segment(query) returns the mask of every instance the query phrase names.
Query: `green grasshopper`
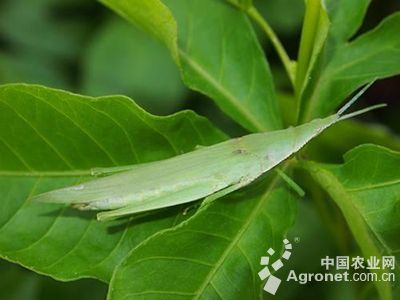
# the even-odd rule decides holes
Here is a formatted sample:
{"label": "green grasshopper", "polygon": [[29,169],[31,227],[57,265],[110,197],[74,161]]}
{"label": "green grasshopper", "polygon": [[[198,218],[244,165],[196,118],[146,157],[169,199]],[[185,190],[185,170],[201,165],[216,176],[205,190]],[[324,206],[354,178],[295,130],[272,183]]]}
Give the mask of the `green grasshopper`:
{"label": "green grasshopper", "polygon": [[271,132],[251,134],[202,148],[164,160],[128,166],[100,169],[93,169],[93,174],[102,174],[119,173],[97,179],[75,186],[60,189],[41,194],[34,197],[35,201],[71,204],[75,207],[84,210],[108,210],[97,214],[98,220],[108,220],[132,214],[186,203],[204,198],[208,201],[212,201],[247,185],[298,151],[308,142],[327,128],[340,121],[386,105],[384,104],[375,105],[346,115],[342,115],[361,95],[372,83],[366,86],[341,109],[337,113],[322,119],[317,119],[299,126]]}

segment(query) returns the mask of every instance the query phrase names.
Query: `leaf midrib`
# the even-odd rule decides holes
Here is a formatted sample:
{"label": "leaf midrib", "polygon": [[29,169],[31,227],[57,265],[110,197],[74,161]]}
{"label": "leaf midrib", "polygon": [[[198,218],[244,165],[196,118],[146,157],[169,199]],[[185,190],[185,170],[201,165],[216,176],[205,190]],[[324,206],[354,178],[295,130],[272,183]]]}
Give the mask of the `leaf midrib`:
{"label": "leaf midrib", "polygon": [[261,132],[269,130],[257,120],[252,113],[247,110],[245,106],[241,104],[240,100],[233,95],[210,74],[197,62],[194,60],[181,49],[179,49],[179,53],[182,58],[187,61],[190,66],[200,75],[207,80],[207,82],[220,92],[242,115],[246,120],[248,122],[256,129]]}
{"label": "leaf midrib", "polygon": [[396,180],[395,180],[379,183],[370,185],[362,186],[364,187],[350,188],[345,189],[349,192],[356,192],[368,190],[379,188],[386,187],[400,183],[400,179]]}
{"label": "leaf midrib", "polygon": [[258,204],[254,208],[252,212],[248,218],[246,222],[238,232],[236,236],[231,242],[220,258],[205,279],[203,285],[195,292],[196,296],[192,299],[199,299],[208,285],[210,284],[213,277],[222,265],[225,260],[229,255],[232,250],[238,243],[238,242],[246,231],[255,217],[255,216],[259,214],[261,210],[260,210],[265,204],[265,202],[275,186],[279,180],[279,176],[275,175],[271,182],[270,186],[266,190],[264,194]]}

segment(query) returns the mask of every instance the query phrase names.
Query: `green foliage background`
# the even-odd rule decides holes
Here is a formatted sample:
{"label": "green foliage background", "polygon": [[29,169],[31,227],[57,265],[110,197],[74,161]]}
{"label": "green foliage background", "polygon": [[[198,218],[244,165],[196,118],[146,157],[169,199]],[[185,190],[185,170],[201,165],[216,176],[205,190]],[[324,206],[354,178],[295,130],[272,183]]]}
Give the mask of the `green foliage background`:
{"label": "green foliage background", "polygon": [[[0,299],[105,299],[108,285],[108,299],[146,298],[159,299],[246,299],[269,298],[260,292],[261,283],[256,276],[260,257],[269,246],[280,250],[283,237],[299,238],[289,265],[300,272],[320,272],[319,259],[327,255],[396,255],[399,263],[400,239],[400,146],[398,117],[400,92],[400,18],[398,1],[330,0],[322,8],[317,0],[308,0],[308,16],[302,28],[305,7],[303,0],[283,0],[255,1],[259,13],[253,9],[251,1],[195,0],[186,1],[168,0],[93,1],[49,0],[1,0],[0,5],[0,210]],[[159,160],[193,150],[198,145],[208,145],[250,132],[275,130],[330,114],[355,90],[375,78],[389,78],[377,82],[357,105],[362,107],[379,102],[388,102],[388,109],[336,125],[311,142],[300,154],[302,162],[294,167],[290,164],[284,166],[307,192],[305,199],[298,199],[275,174],[269,174],[254,184],[214,203],[205,209],[185,211],[186,207],[176,207],[146,216],[134,216],[128,220],[105,223],[95,222],[94,215],[51,204],[30,203],[29,198],[34,194],[90,179],[88,171],[91,167],[103,167]],[[302,285],[284,283],[276,299],[399,299],[399,286],[381,282],[377,284],[331,283]],[[260,16],[264,17],[283,43],[291,60],[284,65],[264,31]],[[278,274],[282,279],[287,275],[287,268]],[[297,74],[294,68],[298,52]]]}

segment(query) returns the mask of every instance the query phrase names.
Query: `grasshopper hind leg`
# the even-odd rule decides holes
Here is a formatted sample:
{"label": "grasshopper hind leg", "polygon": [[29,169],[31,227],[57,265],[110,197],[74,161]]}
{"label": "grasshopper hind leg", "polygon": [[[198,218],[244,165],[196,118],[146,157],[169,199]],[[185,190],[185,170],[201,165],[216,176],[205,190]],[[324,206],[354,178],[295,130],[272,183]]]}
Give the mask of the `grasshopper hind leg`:
{"label": "grasshopper hind leg", "polygon": [[194,183],[174,192],[171,192],[160,197],[160,196],[140,201],[132,201],[131,204],[121,208],[109,211],[101,212],[97,215],[98,220],[102,221],[114,219],[128,215],[146,211],[154,210],[158,209],[196,201],[205,198],[201,204],[200,208],[207,205],[215,200],[235,191],[251,183],[257,177],[242,177],[238,182],[230,184],[225,184],[221,185],[218,181],[219,187],[215,186],[215,181],[207,179],[202,182],[198,182]]}

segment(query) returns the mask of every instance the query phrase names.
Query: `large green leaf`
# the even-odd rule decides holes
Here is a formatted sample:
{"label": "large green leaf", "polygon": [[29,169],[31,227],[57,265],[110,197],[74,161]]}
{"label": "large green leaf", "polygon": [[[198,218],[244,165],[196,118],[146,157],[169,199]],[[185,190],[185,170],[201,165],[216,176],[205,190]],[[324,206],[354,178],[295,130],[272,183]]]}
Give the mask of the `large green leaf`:
{"label": "large green leaf", "polygon": [[[362,145],[345,154],[343,165],[331,165],[309,162],[303,164],[311,175],[329,194],[341,210],[355,238],[365,257],[387,255],[395,255],[397,259],[396,272],[400,270],[398,265],[400,257],[400,200],[399,196],[400,192],[400,153],[375,145]],[[382,299],[391,299],[391,283],[386,281],[376,281]],[[384,270],[373,271],[380,275]]]}
{"label": "large green leaf", "polygon": [[177,111],[181,106],[187,91],[181,80],[178,68],[173,62],[166,48],[143,32],[119,18],[108,21],[94,37],[86,53],[83,68],[83,82],[82,93],[95,96],[117,94],[127,95],[135,99],[142,108],[154,113],[165,114]]}
{"label": "large green leaf", "polygon": [[156,235],[132,251],[116,270],[112,279],[108,298],[114,300],[133,298],[150,299],[259,299],[263,293],[262,283],[256,274],[261,270],[260,257],[266,254],[267,248],[282,249],[284,236],[295,219],[296,205],[291,193],[280,183],[276,173],[271,173],[266,180],[219,200],[197,212],[192,218],[175,228]]}
{"label": "large green leaf", "polygon": [[327,41],[318,61],[318,65],[313,72],[312,78],[301,97],[301,121],[306,121],[318,117],[327,115],[336,109],[348,95],[364,84],[376,78],[382,78],[395,75],[400,73],[400,36],[397,31],[400,26],[400,13],[396,13],[386,18],[375,28],[349,42],[347,41],[356,31],[360,26],[369,2],[365,0],[357,1],[339,1],[330,3],[328,13],[332,22]]}
{"label": "large green leaf", "polygon": [[94,98],[75,95],[67,92],[29,85],[4,85],[0,89],[0,255],[4,258],[17,262],[37,272],[47,274],[61,280],[67,280],[90,276],[108,281],[116,264],[134,247],[151,235],[162,229],[170,227],[178,222],[183,209],[177,208],[153,215],[133,218],[128,222],[100,223],[95,220],[93,213],[84,213],[58,205],[29,202],[29,198],[35,194],[89,179],[90,167],[123,165],[162,159],[184,152],[193,150],[196,145],[208,145],[222,140],[224,136],[207,121],[188,111],[165,117],[152,116],[141,109],[129,98],[118,96]]}
{"label": "large green leaf", "polygon": [[[281,128],[281,121],[270,70],[252,27],[244,13],[229,4],[219,0],[197,0],[187,1],[167,0],[164,1],[171,10],[177,21],[178,27],[178,49],[184,82],[191,88],[204,93],[216,101],[220,108],[236,121],[249,130],[254,131],[263,131]],[[105,4],[130,21],[135,23],[142,1],[133,1],[101,0]],[[148,17],[145,24],[153,24],[154,18]]]}

